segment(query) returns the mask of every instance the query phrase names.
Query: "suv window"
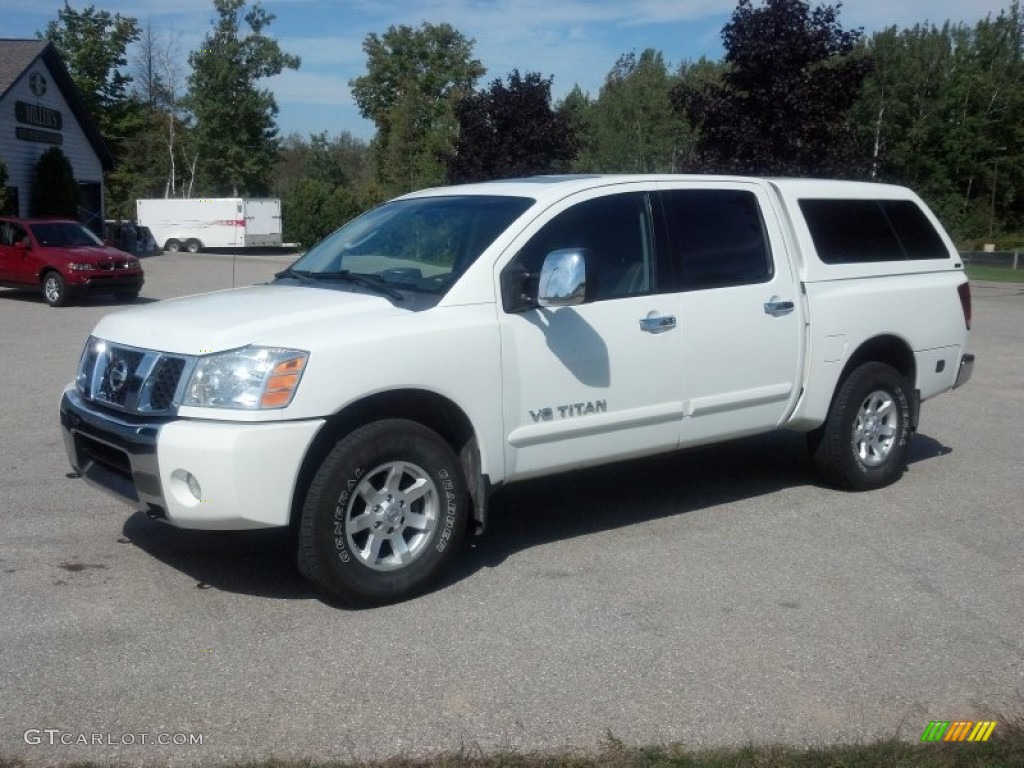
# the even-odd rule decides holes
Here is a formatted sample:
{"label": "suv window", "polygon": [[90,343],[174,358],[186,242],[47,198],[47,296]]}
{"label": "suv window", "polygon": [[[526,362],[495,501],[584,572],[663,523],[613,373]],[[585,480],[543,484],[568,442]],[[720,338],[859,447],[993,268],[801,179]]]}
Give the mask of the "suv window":
{"label": "suv window", "polygon": [[948,258],[950,254],[938,233],[918,206],[911,200],[876,200],[802,199],[799,203],[816,249],[822,261],[830,264]]}
{"label": "suv window", "polygon": [[25,238],[27,234],[23,227],[13,222],[0,222],[0,245],[7,246],[13,246]]}
{"label": "suv window", "polygon": [[670,190],[661,194],[669,237],[669,247],[682,290],[694,290],[765,282],[772,278],[773,266],[764,225],[755,195],[747,190]]}
{"label": "suv window", "polygon": [[32,229],[35,239],[41,246],[52,247],[70,247],[102,245],[102,241],[80,223],[66,222],[31,223]]}
{"label": "suv window", "polygon": [[647,196],[643,193],[620,193],[582,202],[560,213],[531,238],[506,269],[526,272],[538,276],[547,253],[561,249],[585,249],[587,253],[588,300],[612,299],[656,292],[664,281],[659,281],[652,242]]}

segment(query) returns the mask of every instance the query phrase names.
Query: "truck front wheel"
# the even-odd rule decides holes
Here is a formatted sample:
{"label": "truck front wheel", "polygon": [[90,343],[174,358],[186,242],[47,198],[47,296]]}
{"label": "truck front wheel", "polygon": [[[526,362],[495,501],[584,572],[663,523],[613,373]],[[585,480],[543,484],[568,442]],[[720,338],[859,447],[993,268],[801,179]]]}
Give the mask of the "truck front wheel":
{"label": "truck front wheel", "polygon": [[911,411],[906,382],[897,370],[883,363],[868,362],[855,369],[842,384],[832,404],[825,425],[808,438],[814,463],[822,478],[835,485],[859,491],[882,487],[892,483],[902,474],[907,447],[910,437]]}
{"label": "truck front wheel", "polygon": [[399,601],[422,591],[442,572],[460,549],[468,523],[469,499],[459,462],[453,450],[434,431],[409,420],[389,419],[368,424],[343,438],[327,456],[312,480],[302,512],[297,553],[299,569],[310,580],[350,604],[369,605]]}

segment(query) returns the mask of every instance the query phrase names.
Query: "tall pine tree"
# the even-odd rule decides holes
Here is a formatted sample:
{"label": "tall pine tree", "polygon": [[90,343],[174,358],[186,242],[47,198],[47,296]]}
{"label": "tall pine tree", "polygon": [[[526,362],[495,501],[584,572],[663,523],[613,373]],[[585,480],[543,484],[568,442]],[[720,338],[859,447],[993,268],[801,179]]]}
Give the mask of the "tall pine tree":
{"label": "tall pine tree", "polygon": [[285,69],[298,69],[300,58],[282,51],[277,41],[267,36],[265,31],[275,17],[265,11],[259,1],[246,10],[246,0],[213,0],[217,18],[201,46],[188,56],[192,71],[188,81],[186,103],[194,117],[199,186],[196,192],[200,194],[266,194],[280,147],[276,118],[278,108],[272,92],[259,87],[260,80],[279,74]]}

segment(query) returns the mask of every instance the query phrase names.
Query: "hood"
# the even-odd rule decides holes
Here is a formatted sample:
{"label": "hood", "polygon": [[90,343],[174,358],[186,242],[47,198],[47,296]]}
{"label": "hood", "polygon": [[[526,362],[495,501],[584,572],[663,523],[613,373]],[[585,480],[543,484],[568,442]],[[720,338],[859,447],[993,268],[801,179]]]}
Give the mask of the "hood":
{"label": "hood", "polygon": [[118,262],[135,259],[134,255],[130,254],[109,246],[38,246],[46,251],[48,256],[56,256],[79,262],[105,262],[111,260]]}
{"label": "hood", "polygon": [[386,316],[408,313],[410,309],[396,307],[385,297],[336,289],[310,286],[259,285],[163,301],[114,313],[103,318],[92,333],[96,337],[121,344],[173,353],[195,355],[232,349],[250,344],[279,345],[308,349],[301,341],[312,325],[333,324],[340,329],[346,320],[358,318],[360,324]]}

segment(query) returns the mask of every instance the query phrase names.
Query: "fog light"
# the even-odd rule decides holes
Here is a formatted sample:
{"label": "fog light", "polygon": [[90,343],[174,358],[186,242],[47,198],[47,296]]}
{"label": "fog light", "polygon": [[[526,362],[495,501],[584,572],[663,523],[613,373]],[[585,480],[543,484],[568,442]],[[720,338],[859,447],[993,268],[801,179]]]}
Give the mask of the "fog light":
{"label": "fog light", "polygon": [[202,494],[200,485],[196,477],[190,473],[186,473],[186,480],[187,486],[190,492],[197,501],[202,501]]}

